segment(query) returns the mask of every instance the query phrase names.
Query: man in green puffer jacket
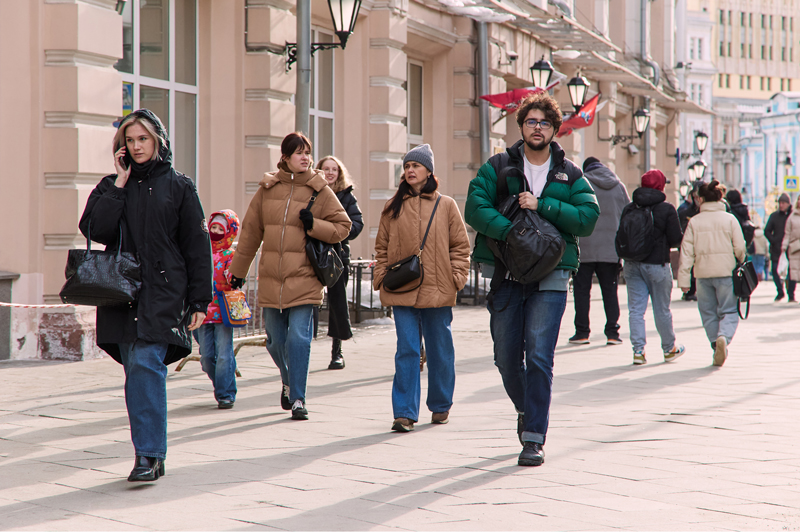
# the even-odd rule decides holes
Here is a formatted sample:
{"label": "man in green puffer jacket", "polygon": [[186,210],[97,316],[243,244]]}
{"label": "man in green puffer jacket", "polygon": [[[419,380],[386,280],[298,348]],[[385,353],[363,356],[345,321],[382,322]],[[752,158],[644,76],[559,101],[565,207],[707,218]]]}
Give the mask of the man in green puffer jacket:
{"label": "man in green puffer jacket", "polygon": [[494,155],[481,168],[470,184],[464,218],[477,232],[473,259],[481,264],[484,277],[494,276],[495,257],[486,245],[486,238],[505,240],[513,224],[497,211],[497,174],[509,166],[523,172],[527,180],[508,175],[509,194],[519,194],[520,207],[536,211],[558,229],[566,242],[566,251],[556,269],[542,281],[523,285],[504,272],[506,268],[498,268],[498,279],[493,279],[490,326],[494,344],[494,358],[506,390],[518,413],[517,431],[523,447],[518,463],[525,466],[537,466],[543,463],[552,387],[554,352],[565,307],[570,276],[579,266],[578,238],[592,233],[600,212],[593,189],[578,167],[566,157],[562,148],[553,140],[562,123],[562,115],[557,102],[546,93],[541,92],[524,98],[518,109],[516,118],[523,138],[503,153]]}

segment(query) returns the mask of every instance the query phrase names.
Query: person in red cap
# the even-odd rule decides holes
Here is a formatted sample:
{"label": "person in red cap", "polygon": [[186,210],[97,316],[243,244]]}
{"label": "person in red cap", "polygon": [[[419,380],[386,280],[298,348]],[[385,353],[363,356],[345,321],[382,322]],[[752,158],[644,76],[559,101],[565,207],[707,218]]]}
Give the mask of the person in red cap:
{"label": "person in red cap", "polygon": [[[661,170],[650,170],[641,177],[641,187],[632,192],[632,201],[623,210],[616,242],[619,255],[624,259],[624,273],[628,296],[630,338],[634,352],[633,365],[645,364],[646,327],[644,317],[648,304],[648,298],[652,303],[654,320],[660,337],[665,362],[671,362],[684,354],[685,347],[676,343],[670,306],[673,283],[673,276],[670,264],[670,249],[681,245],[682,233],[676,209],[666,201],[664,190],[667,179]],[[629,249],[620,243],[633,243]]]}

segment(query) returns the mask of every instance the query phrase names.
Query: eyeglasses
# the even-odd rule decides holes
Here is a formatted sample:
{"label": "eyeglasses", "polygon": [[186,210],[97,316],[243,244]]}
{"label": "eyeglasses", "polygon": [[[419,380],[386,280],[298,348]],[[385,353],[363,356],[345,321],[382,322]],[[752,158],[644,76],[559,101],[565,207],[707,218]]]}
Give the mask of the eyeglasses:
{"label": "eyeglasses", "polygon": [[524,125],[531,129],[535,129],[538,124],[541,130],[548,130],[552,128],[552,123],[546,120],[538,121],[534,119],[529,119],[524,121]]}

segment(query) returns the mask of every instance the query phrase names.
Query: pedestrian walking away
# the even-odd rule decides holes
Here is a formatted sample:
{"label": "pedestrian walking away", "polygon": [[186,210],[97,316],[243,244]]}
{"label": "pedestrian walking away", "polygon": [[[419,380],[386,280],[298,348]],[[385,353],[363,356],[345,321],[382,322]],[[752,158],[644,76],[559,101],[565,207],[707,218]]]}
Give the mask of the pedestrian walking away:
{"label": "pedestrian walking away", "polygon": [[787,218],[785,226],[784,236],[781,247],[781,253],[786,253],[789,263],[789,271],[787,277],[787,282],[796,282],[792,280],[800,279],[800,197],[798,197],[795,207],[791,215]]}
{"label": "pedestrian walking away", "polygon": [[646,364],[646,326],[644,317],[648,306],[648,301],[652,302],[652,310],[656,328],[661,340],[661,348],[665,362],[672,362],[684,354],[684,346],[677,343],[670,306],[673,283],[673,276],[670,259],[670,249],[679,246],[683,237],[677,211],[672,205],[666,202],[665,187],[667,177],[658,169],[646,172],[641,179],[641,187],[633,191],[633,201],[623,210],[618,237],[622,238],[623,228],[628,226],[623,219],[636,213],[644,214],[644,221],[640,223],[649,233],[647,240],[649,247],[641,257],[624,257],[624,273],[628,298],[630,335],[633,351],[633,365]]}
{"label": "pedestrian walking away", "polygon": [[764,230],[760,227],[755,227],[753,242],[751,246],[753,265],[758,275],[759,281],[764,280],[768,278],[767,261],[769,248],[768,248],[769,244],[764,234]]}
{"label": "pedestrian walking away", "polygon": [[583,168],[584,175],[593,186],[600,210],[600,214],[593,233],[580,239],[580,265],[573,280],[575,315],[574,319],[575,333],[568,341],[572,344],[589,344],[590,331],[589,315],[593,275],[597,276],[600,286],[606,319],[605,331],[607,345],[617,345],[622,343],[619,333],[619,320],[618,281],[621,264],[616,252],[614,243],[622,210],[630,201],[627,190],[616,174],[594,157],[589,157],[584,161]]}
{"label": "pedestrian walking away", "polygon": [[[455,354],[451,325],[457,294],[466,284],[469,273],[469,241],[465,226],[455,200],[438,192],[439,180],[434,174],[434,155],[428,143],[412,148],[404,157],[402,178],[396,194],[386,204],[381,215],[375,246],[374,289],[379,290],[382,305],[392,308],[397,338],[392,396],[394,420],[391,430],[409,433],[419,419],[421,388],[420,354],[421,339],[424,338],[428,368],[428,388],[426,404],[432,415],[431,422],[435,424],[448,423],[455,385]],[[418,255],[422,275],[401,286],[387,286],[387,273],[399,262]]]}
{"label": "pedestrian walking away", "polygon": [[743,234],[748,252],[749,254],[755,235],[755,226],[751,220],[748,206],[742,200],[741,194],[737,189],[733,189],[724,194],[730,209],[730,213],[734,215],[739,223]]}
{"label": "pedestrian walking away", "polygon": [[232,290],[229,267],[235,253],[232,246],[239,231],[239,219],[233,210],[223,210],[212,213],[209,219],[209,232],[213,256],[213,300],[209,306],[202,326],[192,333],[199,344],[201,357],[201,367],[213,383],[214,395],[220,409],[228,409],[233,408],[237,393],[236,378],[236,364],[233,345],[233,329],[224,325],[220,309],[219,293]]}
{"label": "pedestrian walking away", "polygon": [[[306,392],[313,328],[312,321],[313,308],[322,304],[323,286],[314,271],[305,250],[305,235],[330,244],[338,243],[348,236],[351,226],[350,219],[325,180],[323,172],[311,168],[311,142],[301,133],[291,133],[282,140],[278,171],[265,173],[253,198],[243,221],[236,253],[230,266],[232,288],[240,288],[260,247],[261,257],[258,266],[258,305],[262,310],[267,338],[267,348],[280,372],[282,383],[280,403],[283,410],[291,410],[292,420],[307,420]],[[315,191],[317,195],[311,210],[307,207]]]}
{"label": "pedestrian walking away", "polygon": [[739,322],[736,297],[733,290],[732,271],[746,259],[746,246],[739,222],[735,216],[727,212],[722,201],[722,192],[716,179],[700,187],[698,194],[700,201],[700,213],[690,220],[681,245],[681,256],[678,283],[684,291],[688,290],[690,282],[690,271],[693,267],[697,285],[698,307],[704,328],[713,350],[713,365],[722,366],[727,358],[728,350]]}
{"label": "pedestrian walking away", "polygon": [[784,293],[784,281],[778,273],[778,262],[780,257],[785,231],[785,226],[792,213],[790,197],[785,193],[780,195],[778,203],[779,208],[769,216],[767,223],[764,229],[764,234],[770,244],[771,273],[777,292],[775,301],[781,301],[788,292],[789,302],[795,302],[795,292],[796,282],[788,278],[785,280],[786,290]]}
{"label": "pedestrian walking away", "polygon": [[354,187],[350,176],[344,164],[337,158],[333,156],[326,156],[318,162],[317,169],[323,171],[326,182],[344,208],[352,224],[348,236],[342,241],[336,245],[336,250],[339,255],[344,267],[343,272],[334,286],[328,288],[328,296],[329,322],[328,334],[332,339],[331,360],[327,369],[343,369],[345,364],[341,342],[352,338],[349,305],[347,297],[347,287],[349,274],[350,254],[349,242],[356,238],[361,232],[363,228],[362,214],[353,191]]}
{"label": "pedestrian walking away", "polygon": [[[694,182],[692,189],[682,204],[678,207],[677,211],[680,223],[681,234],[684,233],[690,219],[699,213],[699,204],[697,200],[697,191],[702,182],[699,180]],[[684,293],[682,297],[683,301],[696,301],[696,281],[693,273],[691,276],[691,285],[689,291]]]}
{"label": "pedestrian walking away", "polygon": [[[553,140],[563,122],[558,103],[546,93],[537,93],[521,101],[516,116],[522,139],[502,153],[493,156],[483,164],[470,184],[465,211],[466,221],[477,231],[473,259],[481,264],[482,275],[493,278],[492,300],[489,306],[491,332],[494,344],[494,359],[505,389],[517,412],[517,433],[523,448],[518,460],[520,466],[537,466],[544,462],[544,447],[549,421],[555,349],[566,302],[570,275],[578,270],[578,237],[591,236],[599,215],[599,209],[593,189],[579,167],[566,158],[564,150]],[[534,211],[557,229],[566,244],[566,250],[556,268],[540,281],[523,285],[505,273],[504,266],[489,249],[487,239],[506,240],[513,225],[498,210],[498,174],[508,175],[509,194],[517,194],[520,207]]]}
{"label": "pedestrian walking away", "polygon": [[167,423],[166,384],[167,366],[191,353],[191,332],[201,326],[212,297],[211,283],[212,273],[211,250],[206,219],[193,181],[173,168],[169,137],[159,118],[147,109],[139,109],[121,120],[113,144],[115,174],[104,177],[90,195],[80,221],[80,230],[87,238],[106,245],[108,249],[117,249],[122,235],[122,251],[137,254],[141,267],[142,285],[137,301],[128,305],[97,307],[97,345],[125,367],[125,397],[135,455],[135,464],[128,481],[154,481],[165,474],[164,462],[167,448]]}

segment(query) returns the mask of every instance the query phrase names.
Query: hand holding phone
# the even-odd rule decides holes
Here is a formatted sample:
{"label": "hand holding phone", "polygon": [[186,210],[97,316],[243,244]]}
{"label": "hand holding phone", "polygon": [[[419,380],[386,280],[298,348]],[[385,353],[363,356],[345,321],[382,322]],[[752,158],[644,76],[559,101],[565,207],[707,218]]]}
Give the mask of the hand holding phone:
{"label": "hand holding phone", "polygon": [[131,172],[130,168],[131,164],[131,159],[127,152],[126,147],[122,146],[114,155],[114,161],[117,177],[115,181],[115,185],[120,188],[123,188],[127,182]]}

